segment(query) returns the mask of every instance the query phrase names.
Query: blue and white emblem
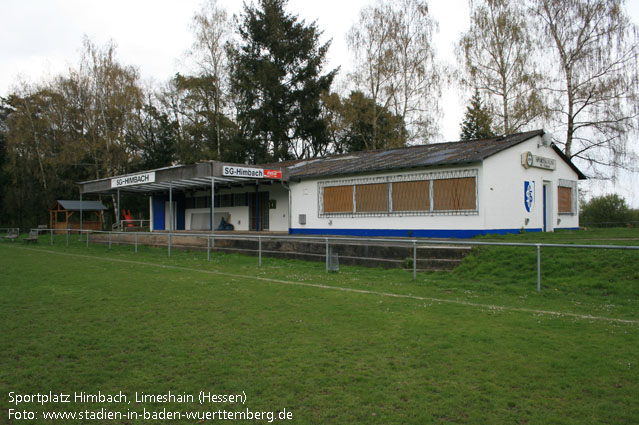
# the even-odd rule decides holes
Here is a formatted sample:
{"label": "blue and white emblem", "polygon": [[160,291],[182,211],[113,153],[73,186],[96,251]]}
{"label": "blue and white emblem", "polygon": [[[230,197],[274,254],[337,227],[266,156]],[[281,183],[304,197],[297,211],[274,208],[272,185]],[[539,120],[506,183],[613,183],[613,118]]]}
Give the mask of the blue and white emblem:
{"label": "blue and white emblem", "polygon": [[530,213],[534,210],[535,198],[535,181],[524,181],[524,202],[526,210]]}

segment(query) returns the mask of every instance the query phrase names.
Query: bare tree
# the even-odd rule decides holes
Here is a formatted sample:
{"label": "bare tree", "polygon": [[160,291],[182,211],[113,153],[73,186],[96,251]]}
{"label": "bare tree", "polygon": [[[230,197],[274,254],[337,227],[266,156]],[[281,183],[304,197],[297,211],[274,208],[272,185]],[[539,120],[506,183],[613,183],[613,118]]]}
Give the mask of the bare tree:
{"label": "bare tree", "polygon": [[629,143],[630,136],[637,131],[639,113],[638,106],[639,80],[637,64],[639,49],[637,38],[637,27],[631,23],[623,8],[624,0],[534,0],[532,8],[544,33],[545,56],[549,59],[550,69],[549,74],[554,78],[548,90],[553,96],[551,107],[560,129],[565,131],[565,139],[561,142],[565,155],[586,161],[596,175],[610,174],[606,170],[622,168],[631,168],[632,149]]}
{"label": "bare tree", "polygon": [[229,71],[226,44],[231,39],[230,21],[226,11],[217,5],[217,0],[210,0],[203,5],[201,10],[193,16],[191,28],[195,37],[190,55],[197,65],[197,76],[202,84],[210,85],[210,90],[204,88],[199,92],[211,93],[213,110],[208,112],[212,115],[216,133],[216,142],[218,159],[221,158],[221,130],[220,115],[225,104],[229,78]]}
{"label": "bare tree", "polygon": [[436,120],[440,114],[439,102],[443,85],[442,68],[436,61],[432,37],[439,27],[429,13],[427,3],[422,0],[409,0],[391,1],[381,1],[361,11],[359,20],[351,29],[347,35],[347,43],[354,54],[356,69],[350,76],[356,89],[374,101],[376,111],[372,115],[373,134],[377,134],[379,116],[387,110],[391,111],[406,123],[409,142],[428,139],[437,134],[438,130]]}
{"label": "bare tree", "polygon": [[70,71],[69,78],[63,78],[57,83],[68,97],[67,101],[77,109],[83,127],[80,139],[88,143],[82,151],[89,152],[95,162],[96,179],[104,174],[111,175],[128,172],[131,158],[138,153],[132,128],[137,119],[137,114],[143,103],[143,92],[139,84],[139,73],[135,67],[123,65],[117,61],[115,44],[111,41],[103,47],[97,46],[85,37],[83,55],[78,69]]}
{"label": "bare tree", "polygon": [[[68,111],[69,115],[76,123],[74,128],[75,142],[66,144],[66,149],[73,152],[68,156],[75,156],[77,161],[86,159],[93,162],[95,178],[126,173],[136,166],[139,149],[136,128],[139,112],[143,104],[143,91],[139,84],[139,73],[135,67],[123,65],[117,61],[115,44],[111,41],[103,47],[97,46],[85,37],[83,54],[78,68],[69,70],[69,76],[57,78],[56,86],[69,106]],[[115,211],[118,207],[116,197],[111,195]]]}
{"label": "bare tree", "polygon": [[492,0],[474,1],[470,0],[471,28],[460,39],[456,53],[459,62],[463,70],[461,81],[466,87],[480,90],[486,97],[486,105],[495,119],[493,124],[497,132],[508,134],[519,131],[545,114],[546,110],[538,88],[541,78],[537,65],[534,61],[535,44],[530,32],[530,21],[527,17],[525,8],[521,2],[514,0]]}

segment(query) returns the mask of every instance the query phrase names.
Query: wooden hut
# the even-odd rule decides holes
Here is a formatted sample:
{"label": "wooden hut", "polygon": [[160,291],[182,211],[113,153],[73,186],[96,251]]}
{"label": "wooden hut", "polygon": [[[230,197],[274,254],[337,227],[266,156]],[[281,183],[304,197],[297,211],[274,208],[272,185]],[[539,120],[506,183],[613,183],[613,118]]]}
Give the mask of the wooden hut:
{"label": "wooden hut", "polygon": [[[108,209],[101,202],[95,201],[57,200],[50,210],[50,228],[55,229],[57,233],[64,233],[68,229],[79,229],[82,221],[82,229],[89,230],[102,230],[103,212]],[[82,220],[79,218],[82,211]]]}

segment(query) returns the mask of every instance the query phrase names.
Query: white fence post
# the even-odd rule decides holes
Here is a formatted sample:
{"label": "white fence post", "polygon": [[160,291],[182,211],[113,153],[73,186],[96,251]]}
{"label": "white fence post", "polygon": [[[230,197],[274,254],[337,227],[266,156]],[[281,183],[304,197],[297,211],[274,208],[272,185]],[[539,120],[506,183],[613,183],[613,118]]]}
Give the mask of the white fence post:
{"label": "white fence post", "polygon": [[416,280],[416,275],[417,265],[416,267],[417,256],[416,252],[417,252],[416,246],[416,242],[417,241],[413,240],[413,280]]}
{"label": "white fence post", "polygon": [[538,244],[536,245],[537,249],[537,292],[540,293],[541,287],[541,246],[542,245]]}

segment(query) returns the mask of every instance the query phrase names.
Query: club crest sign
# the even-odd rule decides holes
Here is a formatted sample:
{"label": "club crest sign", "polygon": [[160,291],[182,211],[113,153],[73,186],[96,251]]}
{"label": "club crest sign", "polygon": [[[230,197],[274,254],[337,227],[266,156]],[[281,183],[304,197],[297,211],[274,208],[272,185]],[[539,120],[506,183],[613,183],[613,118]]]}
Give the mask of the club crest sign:
{"label": "club crest sign", "polygon": [[535,201],[535,181],[524,181],[524,204],[527,212],[531,213],[534,209]]}
{"label": "club crest sign", "polygon": [[532,167],[554,171],[556,168],[556,159],[550,158],[534,155],[530,152],[526,152],[521,155],[521,164],[527,169]]}

